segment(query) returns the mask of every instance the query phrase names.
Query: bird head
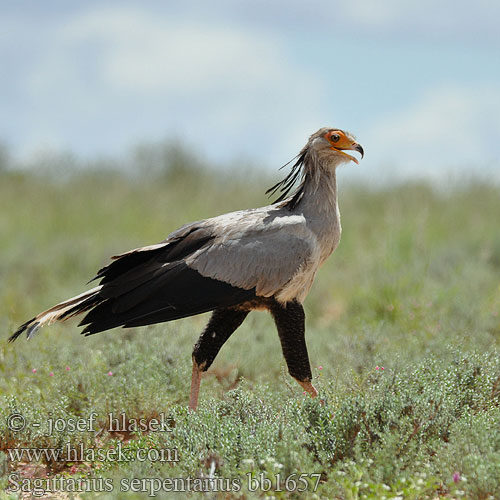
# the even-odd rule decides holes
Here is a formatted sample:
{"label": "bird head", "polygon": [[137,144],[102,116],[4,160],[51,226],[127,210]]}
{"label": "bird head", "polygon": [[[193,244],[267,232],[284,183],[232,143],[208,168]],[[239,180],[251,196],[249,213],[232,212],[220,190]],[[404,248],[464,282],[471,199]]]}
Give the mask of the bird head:
{"label": "bird head", "polygon": [[334,128],[325,127],[312,134],[307,143],[296,157],[281,167],[281,169],[294,162],[288,175],[265,192],[271,196],[280,191],[280,195],[274,203],[278,203],[286,199],[296,184],[300,179],[300,185],[294,192],[292,199],[288,202],[288,206],[293,207],[301,200],[304,192],[304,187],[308,179],[312,178],[316,179],[321,178],[321,174],[335,169],[337,165],[350,161],[359,162],[356,158],[344,152],[346,150],[358,151],[363,159],[364,153],[362,146],[358,144],[350,133]]}
{"label": "bird head", "polygon": [[337,164],[349,161],[354,161],[357,165],[359,162],[355,157],[343,152],[346,150],[358,151],[363,159],[364,151],[361,145],[356,142],[354,137],[349,133],[339,129],[333,128],[322,128],[312,135],[309,141],[309,147],[316,152],[330,161]]}

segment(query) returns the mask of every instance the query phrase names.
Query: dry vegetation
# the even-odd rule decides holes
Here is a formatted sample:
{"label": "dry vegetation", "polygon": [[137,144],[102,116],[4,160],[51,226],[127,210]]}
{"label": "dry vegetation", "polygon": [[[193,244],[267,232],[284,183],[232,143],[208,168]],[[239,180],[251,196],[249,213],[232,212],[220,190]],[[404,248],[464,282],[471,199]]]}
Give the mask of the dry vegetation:
{"label": "dry vegetation", "polygon": [[[321,272],[306,304],[310,355],[317,384],[326,402],[324,406],[306,398],[285,372],[277,335],[268,316],[255,312],[227,344],[202,384],[201,405],[195,416],[187,413],[191,349],[205,320],[204,316],[147,328],[112,331],[89,338],[81,338],[74,322],[47,328],[29,342],[6,343],[7,336],[19,324],[43,308],[85,289],[84,284],[111,255],[139,245],[157,242],[182,223],[231,210],[267,203],[262,193],[268,180],[213,173],[177,150],[176,165],[167,164],[163,170],[147,168],[148,150],[136,155],[136,175],[127,177],[101,168],[82,173],[58,175],[48,172],[29,175],[0,170],[0,330],[5,341],[0,343],[0,445],[3,451],[15,447],[60,447],[68,442],[91,449],[111,449],[121,443],[125,450],[177,448],[180,462],[95,460],[77,464],[65,459],[39,461],[38,466],[0,456],[3,489],[8,485],[7,475],[15,470],[27,476],[111,478],[116,489],[99,498],[144,498],[147,494],[119,492],[120,479],[129,478],[163,478],[215,476],[242,480],[241,492],[214,494],[211,498],[262,498],[265,491],[248,492],[248,477],[285,478],[293,474],[322,474],[315,494],[311,477],[307,493],[287,492],[284,483],[273,486],[275,498],[500,498],[500,367],[498,349],[500,330],[500,188],[471,182],[438,193],[426,185],[415,184],[375,189],[340,185],[344,233],[340,247]],[[171,418],[172,431],[139,434],[56,431],[50,437],[31,426],[17,433],[7,429],[6,417],[16,411],[29,422],[46,421],[49,416],[67,419],[98,414],[97,427],[104,428],[108,412],[151,420],[163,412]],[[159,498],[173,498],[173,494],[159,491]],[[95,494],[80,494],[80,498],[93,498]]]}

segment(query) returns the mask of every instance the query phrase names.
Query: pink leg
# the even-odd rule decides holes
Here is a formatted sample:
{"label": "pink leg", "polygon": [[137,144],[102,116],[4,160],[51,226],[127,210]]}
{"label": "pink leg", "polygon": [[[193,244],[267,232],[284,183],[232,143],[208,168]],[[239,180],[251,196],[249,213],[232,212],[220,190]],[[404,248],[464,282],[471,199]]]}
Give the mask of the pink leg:
{"label": "pink leg", "polygon": [[199,392],[201,380],[201,375],[202,371],[194,359],[193,360],[193,368],[192,375],[191,388],[189,402],[189,409],[192,411],[196,411],[197,406],[198,402]]}

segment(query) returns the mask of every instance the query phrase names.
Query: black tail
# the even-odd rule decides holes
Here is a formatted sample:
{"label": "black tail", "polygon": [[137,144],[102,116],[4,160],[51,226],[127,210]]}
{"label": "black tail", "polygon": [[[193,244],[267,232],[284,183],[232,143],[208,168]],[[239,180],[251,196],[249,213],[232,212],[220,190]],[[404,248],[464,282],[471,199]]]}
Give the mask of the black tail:
{"label": "black tail", "polygon": [[42,326],[87,312],[80,325],[85,327],[82,334],[89,335],[120,326],[127,328],[169,321],[209,311],[221,307],[229,307],[255,298],[255,289],[245,290],[217,280],[205,277],[187,265],[183,258],[206,243],[211,237],[205,233],[194,229],[175,241],[135,250],[117,257],[115,261],[99,271],[97,278],[101,280],[99,286],[79,296],[75,297],[55,306],[22,325],[8,340],[13,341],[26,330],[28,339]]}

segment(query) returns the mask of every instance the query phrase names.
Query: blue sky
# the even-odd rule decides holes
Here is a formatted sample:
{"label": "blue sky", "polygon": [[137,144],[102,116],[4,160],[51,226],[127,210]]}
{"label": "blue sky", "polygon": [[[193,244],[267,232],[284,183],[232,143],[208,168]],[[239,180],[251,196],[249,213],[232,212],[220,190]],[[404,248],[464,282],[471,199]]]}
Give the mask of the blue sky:
{"label": "blue sky", "polygon": [[450,172],[499,172],[500,160],[500,2],[361,0],[328,1],[234,0],[177,2],[159,1],[0,1],[0,60],[3,76],[0,80],[0,140],[7,144],[14,156],[24,161],[52,151],[72,151],[85,158],[112,155],[125,157],[135,143],[176,137],[213,162],[235,166],[252,163],[274,169],[295,155],[310,134],[322,126],[330,125],[352,131],[366,150],[366,158],[352,175],[373,178],[442,177]]}

